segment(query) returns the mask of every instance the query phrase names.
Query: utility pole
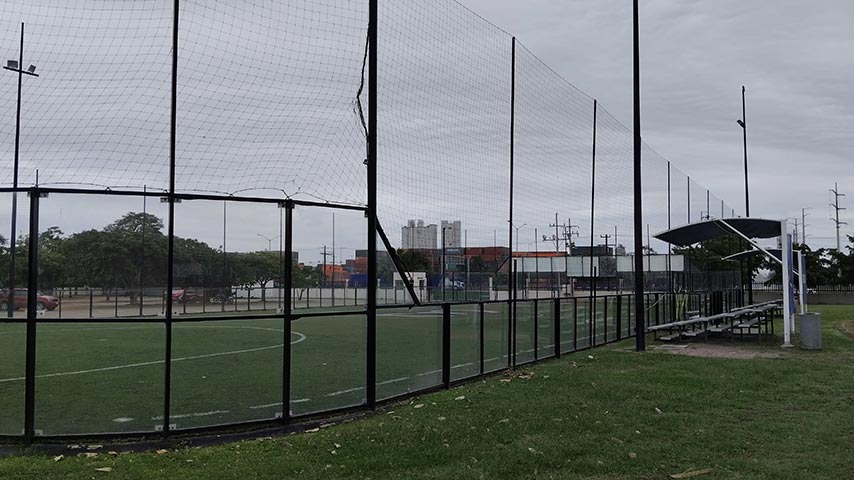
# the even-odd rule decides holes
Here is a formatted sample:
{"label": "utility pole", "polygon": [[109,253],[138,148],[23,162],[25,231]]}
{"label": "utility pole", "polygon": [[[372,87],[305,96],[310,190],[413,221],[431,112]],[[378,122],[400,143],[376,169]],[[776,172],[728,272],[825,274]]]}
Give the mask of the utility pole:
{"label": "utility pole", "polygon": [[605,249],[603,257],[604,256],[608,256],[608,250],[609,240],[612,236],[609,234],[604,234],[599,236],[605,240]]}
{"label": "utility pole", "polygon": [[802,244],[806,244],[806,242],[807,236],[805,231],[806,223],[805,219],[807,215],[806,212],[806,208],[802,208],[801,227],[802,231],[801,240]]}
{"label": "utility pole", "polygon": [[[559,254],[561,246],[563,244],[566,254],[571,254],[572,238],[573,235],[578,236],[577,230],[580,226],[571,224],[571,219],[567,219],[567,223],[559,223],[557,212],[555,218],[555,223],[548,226],[551,228],[555,228],[555,234],[550,237],[546,235],[541,236],[544,242],[551,241],[555,242],[555,252]],[[576,229],[575,233],[572,229]]]}
{"label": "utility pole", "polygon": [[847,222],[841,221],[839,219],[839,214],[840,210],[847,210],[844,208],[839,206],[839,197],[843,197],[846,195],[838,192],[838,183],[834,183],[834,188],[829,191],[834,195],[834,202],[829,205],[834,208],[835,212],[835,217],[832,217],[830,220],[834,222],[836,226],[836,234],[837,252],[841,252],[840,229],[840,225],[847,225]]}
{"label": "utility pole", "polygon": [[794,218],[793,244],[799,244],[799,222],[798,218]]}

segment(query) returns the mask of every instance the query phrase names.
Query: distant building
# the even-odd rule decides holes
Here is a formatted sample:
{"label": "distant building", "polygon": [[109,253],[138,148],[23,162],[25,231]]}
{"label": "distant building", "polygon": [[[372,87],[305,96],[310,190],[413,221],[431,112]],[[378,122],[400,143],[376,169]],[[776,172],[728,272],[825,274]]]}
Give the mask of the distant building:
{"label": "distant building", "polygon": [[463,247],[462,242],[462,234],[461,221],[458,220],[451,222],[443,220],[441,223],[442,232],[442,236],[444,239],[444,243],[443,247],[456,248]]}
{"label": "distant building", "polygon": [[426,225],[423,220],[409,220],[406,226],[402,227],[401,249],[437,249],[437,225],[434,224]]}

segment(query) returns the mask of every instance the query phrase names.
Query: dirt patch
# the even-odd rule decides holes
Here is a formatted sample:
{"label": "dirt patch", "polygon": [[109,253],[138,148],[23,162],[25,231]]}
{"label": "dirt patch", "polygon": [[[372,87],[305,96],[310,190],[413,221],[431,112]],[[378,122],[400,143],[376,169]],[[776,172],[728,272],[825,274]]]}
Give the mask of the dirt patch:
{"label": "dirt patch", "polygon": [[766,358],[776,359],[782,358],[782,354],[749,347],[709,343],[701,344],[675,344],[654,346],[653,350],[668,353],[701,357],[743,359]]}
{"label": "dirt patch", "polygon": [[854,339],[854,321],[847,321],[839,323],[835,326],[836,330],[842,334],[850,338]]}

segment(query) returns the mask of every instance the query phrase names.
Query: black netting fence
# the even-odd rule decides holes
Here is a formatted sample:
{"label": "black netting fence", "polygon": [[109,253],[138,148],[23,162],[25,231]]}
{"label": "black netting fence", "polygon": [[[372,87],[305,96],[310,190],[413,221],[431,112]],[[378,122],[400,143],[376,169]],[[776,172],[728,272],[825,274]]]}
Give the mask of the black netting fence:
{"label": "black netting fence", "polygon": [[[0,46],[10,60],[0,80],[0,154],[5,159],[0,177],[0,259],[0,409],[0,437],[14,440],[61,436],[188,431],[242,423],[279,422],[350,408],[374,408],[376,402],[437,388],[493,371],[631,337],[636,323],[634,279],[643,273],[645,321],[658,325],[697,314],[710,314],[740,306],[745,265],[719,259],[744,247],[740,241],[676,250],[654,236],[668,228],[739,213],[645,144],[643,150],[643,247],[634,249],[633,132],[512,36],[453,0],[381,2],[376,39],[369,38],[370,1],[290,0],[276,2],[8,0],[0,21]],[[644,255],[644,272],[635,272],[634,256]]]}

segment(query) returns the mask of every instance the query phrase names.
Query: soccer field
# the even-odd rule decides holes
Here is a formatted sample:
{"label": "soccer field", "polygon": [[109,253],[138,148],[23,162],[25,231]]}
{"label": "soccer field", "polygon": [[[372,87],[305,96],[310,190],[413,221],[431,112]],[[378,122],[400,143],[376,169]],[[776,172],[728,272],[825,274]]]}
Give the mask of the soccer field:
{"label": "soccer field", "polygon": [[[259,319],[212,321],[197,317],[178,319],[173,323],[170,423],[177,430],[276,418],[282,413],[284,344],[290,341],[290,411],[294,416],[365,404],[366,358],[366,315],[344,313],[332,316],[300,318],[292,322],[290,339],[285,339],[284,319]],[[37,333],[35,399],[35,427],[39,435],[151,432],[163,427],[166,327],[159,319],[144,323],[119,320],[113,323],[39,323]],[[442,384],[442,306],[380,308],[377,319],[377,399],[384,399]],[[480,311],[483,307],[483,372],[507,368],[509,305],[505,302],[451,305],[451,380],[457,380],[481,374]],[[20,435],[24,424],[25,324],[4,323],[0,329],[0,434]],[[520,301],[516,308],[516,362],[521,363],[554,355],[554,300]],[[561,302],[561,352],[589,346],[587,298]],[[616,297],[596,299],[596,345],[616,339]],[[621,337],[628,336],[631,326],[624,320]],[[622,318],[628,318],[628,302],[622,302]],[[609,302],[607,323],[603,307]]]}

